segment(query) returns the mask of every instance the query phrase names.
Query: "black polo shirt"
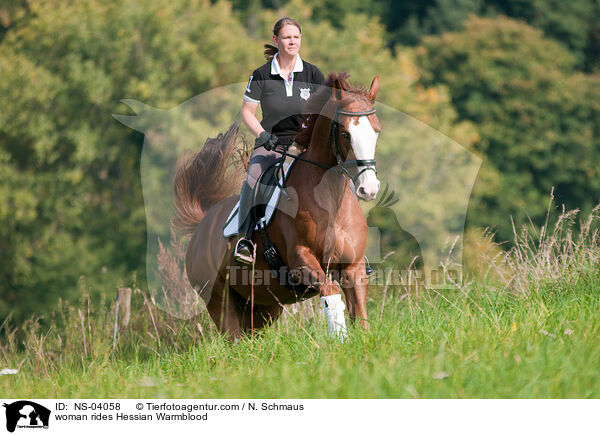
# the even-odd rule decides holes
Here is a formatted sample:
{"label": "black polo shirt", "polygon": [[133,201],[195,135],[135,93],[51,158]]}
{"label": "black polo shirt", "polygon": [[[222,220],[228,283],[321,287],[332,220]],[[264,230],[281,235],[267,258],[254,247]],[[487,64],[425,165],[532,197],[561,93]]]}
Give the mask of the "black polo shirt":
{"label": "black polo shirt", "polygon": [[254,71],[250,79],[244,95],[245,100],[256,104],[260,103],[263,115],[261,124],[264,129],[278,136],[284,144],[289,144],[293,139],[300,129],[302,108],[309,97],[315,93],[324,82],[324,77],[320,70],[314,65],[304,61],[298,55],[291,76],[285,79],[281,76],[276,54],[272,61],[266,63]]}

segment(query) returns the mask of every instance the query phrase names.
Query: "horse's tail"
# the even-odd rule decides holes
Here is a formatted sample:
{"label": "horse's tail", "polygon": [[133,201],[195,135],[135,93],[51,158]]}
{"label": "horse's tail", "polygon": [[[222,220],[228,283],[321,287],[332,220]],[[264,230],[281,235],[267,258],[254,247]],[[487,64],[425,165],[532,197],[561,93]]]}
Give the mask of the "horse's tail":
{"label": "horse's tail", "polygon": [[242,171],[239,165],[233,165],[233,158],[236,151],[236,146],[239,142],[238,137],[239,123],[234,122],[225,134],[219,134],[217,138],[208,138],[202,149],[196,153],[188,152],[183,155],[178,162],[173,187],[175,212],[175,216],[172,221],[172,226],[186,234],[192,234],[196,227],[204,217],[206,211],[216,203],[234,194],[241,181]]}

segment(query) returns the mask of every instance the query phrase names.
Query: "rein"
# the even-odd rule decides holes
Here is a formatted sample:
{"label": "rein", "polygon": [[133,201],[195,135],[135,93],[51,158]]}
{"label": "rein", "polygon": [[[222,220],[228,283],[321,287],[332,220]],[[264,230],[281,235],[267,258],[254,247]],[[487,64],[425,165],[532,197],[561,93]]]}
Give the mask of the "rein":
{"label": "rein", "polygon": [[[272,150],[283,155],[284,159],[288,157],[309,163],[327,170],[337,167],[341,168],[338,171],[343,175],[354,183],[361,174],[369,170],[373,170],[377,175],[377,171],[375,167],[376,159],[363,159],[349,160],[345,162],[342,159],[342,154],[339,145],[339,124],[338,120],[340,115],[347,116],[366,116],[377,113],[375,107],[367,111],[355,112],[340,110],[336,108],[330,129],[329,137],[327,142],[331,149],[335,157],[337,162],[336,166],[329,166],[307,159],[300,157],[296,155],[288,154],[287,151],[282,151],[275,149]],[[348,172],[348,166],[364,167],[356,176],[352,177]],[[285,187],[285,182],[279,187]]]}

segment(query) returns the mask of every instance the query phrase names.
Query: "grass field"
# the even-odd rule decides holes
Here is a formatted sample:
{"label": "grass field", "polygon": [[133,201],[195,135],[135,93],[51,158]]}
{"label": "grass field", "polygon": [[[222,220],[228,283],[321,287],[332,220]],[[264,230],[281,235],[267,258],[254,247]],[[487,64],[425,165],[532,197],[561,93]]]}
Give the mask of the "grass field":
{"label": "grass field", "polygon": [[3,324],[0,345],[0,367],[18,368],[19,374],[0,376],[0,396],[10,398],[434,398],[600,398],[600,271],[597,233],[588,231],[575,241],[570,234],[543,236],[533,245],[519,240],[516,248],[504,255],[495,285],[473,282],[444,291],[416,294],[396,289],[383,296],[381,288],[373,288],[368,301],[371,328],[368,332],[351,327],[344,343],[329,338],[318,299],[305,302],[299,309],[290,310],[273,326],[233,345],[217,334],[205,313],[190,322],[167,317],[136,293],[133,303],[131,324],[113,352],[114,303],[90,300],[84,285],[82,301],[75,306],[62,303],[52,319],[33,319],[18,327]]}
{"label": "grass field", "polygon": [[260,334],[232,345],[208,330],[198,340],[184,334],[176,346],[146,347],[138,337],[116,355],[112,353],[110,333],[103,341],[93,334],[85,356],[83,350],[50,356],[36,355],[35,348],[3,356],[2,367],[20,367],[18,375],[0,377],[0,389],[2,397],[188,398],[532,398],[579,398],[600,397],[600,280],[597,273],[591,273],[568,292],[558,292],[550,285],[544,291],[526,298],[513,296],[505,292],[473,287],[469,295],[458,292],[445,295],[449,302],[440,297],[415,300],[389,298],[380,321],[381,308],[374,299],[370,301],[371,328],[368,332],[351,328],[347,341],[340,343],[327,338],[324,318],[304,319],[300,314],[288,316],[284,321]]}

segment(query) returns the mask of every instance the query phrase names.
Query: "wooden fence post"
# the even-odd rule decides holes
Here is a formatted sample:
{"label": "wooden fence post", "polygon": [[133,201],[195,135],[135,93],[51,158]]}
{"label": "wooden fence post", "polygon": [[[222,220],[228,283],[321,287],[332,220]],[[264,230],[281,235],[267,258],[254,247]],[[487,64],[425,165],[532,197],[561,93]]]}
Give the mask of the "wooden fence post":
{"label": "wooden fence post", "polygon": [[128,328],[130,318],[131,300],[131,296],[132,288],[118,288],[118,312],[119,326],[119,330],[123,330]]}
{"label": "wooden fence post", "polygon": [[115,301],[115,319],[113,335],[113,352],[115,352],[117,348],[117,340],[119,333],[127,330],[130,318],[131,296],[131,288],[118,288],[118,292]]}
{"label": "wooden fence post", "polygon": [[131,316],[131,288],[127,287],[123,288],[119,287],[119,330],[127,329],[129,325],[129,319]]}

